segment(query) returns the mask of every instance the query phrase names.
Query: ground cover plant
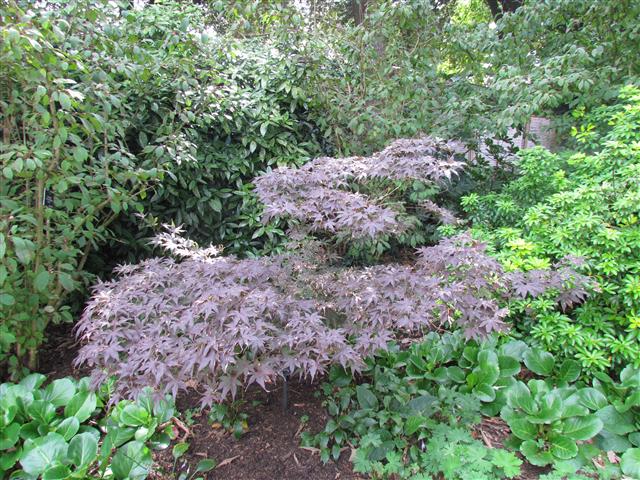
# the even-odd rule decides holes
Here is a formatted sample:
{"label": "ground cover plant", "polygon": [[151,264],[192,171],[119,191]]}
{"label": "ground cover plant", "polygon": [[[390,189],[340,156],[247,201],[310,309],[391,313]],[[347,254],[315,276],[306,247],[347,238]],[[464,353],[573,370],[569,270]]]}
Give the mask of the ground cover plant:
{"label": "ground cover plant", "polygon": [[151,472],[152,460],[151,449],[167,448],[176,435],[171,420],[176,410],[171,399],[155,398],[148,390],[135,401],[125,400],[110,405],[109,382],[96,392],[90,390],[88,378],[77,380],[66,378],[54,380],[45,387],[46,376],[32,373],[18,384],[4,383],[0,385],[0,476],[9,475],[13,479],[65,479],[69,478],[144,479]]}
{"label": "ground cover plant", "polygon": [[[510,426],[511,438],[504,444],[535,465],[553,465],[560,476],[592,471],[591,459],[608,451],[620,452],[622,472],[633,476],[638,445],[639,417],[636,413],[625,414],[638,405],[638,397],[633,391],[640,380],[640,370],[627,366],[618,383],[607,377],[588,386],[579,380],[581,371],[579,363],[572,359],[558,364],[550,353],[507,338],[468,342],[460,332],[443,334],[431,333],[421,341],[403,350],[396,343],[369,360],[357,382],[350,373],[339,367],[333,367],[323,388],[326,406],[331,418],[321,433],[304,435],[303,443],[320,447],[324,461],[338,457],[344,447],[354,448],[354,470],[381,478],[429,478],[440,473],[446,478],[511,478],[519,475],[521,460],[512,451],[490,448],[471,436],[470,427],[480,423],[482,416],[498,415]],[[613,476],[620,475],[620,466],[608,465],[599,474]],[[633,441],[626,441],[617,432],[632,432]],[[620,393],[611,394],[606,385]]]}

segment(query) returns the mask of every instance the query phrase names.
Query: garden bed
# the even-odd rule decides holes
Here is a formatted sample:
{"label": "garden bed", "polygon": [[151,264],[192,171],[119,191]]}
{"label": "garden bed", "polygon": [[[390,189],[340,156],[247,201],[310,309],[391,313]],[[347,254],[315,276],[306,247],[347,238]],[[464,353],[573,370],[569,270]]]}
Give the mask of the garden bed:
{"label": "garden bed", "polygon": [[[182,394],[176,402],[184,424],[188,432],[180,432],[180,439],[190,444],[186,454],[177,461],[175,468],[171,448],[155,453],[156,468],[151,478],[158,480],[165,480],[177,478],[176,472],[183,472],[205,458],[214,459],[219,465],[206,475],[207,480],[271,480],[275,479],[292,480],[352,480],[369,478],[352,472],[351,453],[344,448],[338,462],[330,461],[326,464],[321,463],[318,450],[301,447],[300,434],[304,431],[317,432],[323,429],[329,417],[322,403],[317,382],[311,383],[292,381],[289,385],[289,403],[287,412],[283,412],[281,402],[282,384],[267,392],[253,385],[245,394],[242,412],[248,414],[247,431],[239,440],[231,433],[220,427],[212,427],[207,418],[207,411],[200,412],[198,395]],[[75,368],[72,363],[78,348],[69,325],[51,328],[48,342],[42,351],[39,369],[53,379],[69,376],[80,377],[88,374],[88,370]],[[509,433],[508,427],[499,418],[491,418],[483,421],[474,431],[474,436],[490,447],[500,447]],[[533,466],[525,462],[522,466],[521,480],[535,479],[548,470]]]}

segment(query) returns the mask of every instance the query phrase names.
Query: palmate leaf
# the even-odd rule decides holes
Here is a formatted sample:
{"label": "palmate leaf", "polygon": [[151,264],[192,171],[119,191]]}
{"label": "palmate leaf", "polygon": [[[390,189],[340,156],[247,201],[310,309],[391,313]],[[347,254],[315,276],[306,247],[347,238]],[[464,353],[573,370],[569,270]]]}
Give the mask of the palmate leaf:
{"label": "palmate leaf", "polygon": [[523,461],[513,453],[502,449],[492,449],[492,462],[494,466],[502,470],[503,473],[506,478],[513,478],[519,475]]}

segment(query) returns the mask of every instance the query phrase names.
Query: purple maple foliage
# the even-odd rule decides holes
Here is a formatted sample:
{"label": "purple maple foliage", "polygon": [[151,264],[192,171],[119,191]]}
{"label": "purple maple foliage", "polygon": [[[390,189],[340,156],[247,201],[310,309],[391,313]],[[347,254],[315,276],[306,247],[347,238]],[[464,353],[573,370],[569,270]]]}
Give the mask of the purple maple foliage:
{"label": "purple maple foliage", "polygon": [[378,179],[401,180],[418,180],[436,183],[450,181],[463,170],[468,149],[460,142],[449,142],[427,137],[422,139],[402,139],[394,142],[381,152],[368,157],[330,158],[318,158],[297,169],[291,168],[280,168],[255,179],[256,193],[265,206],[263,219],[268,220],[273,217],[287,217],[305,223],[311,231],[322,231],[334,234],[345,232],[353,238],[373,238],[382,233],[399,233],[408,227],[399,219],[396,211],[384,204],[383,199],[372,198],[351,190],[349,185]]}
{"label": "purple maple foliage", "polygon": [[203,405],[221,401],[254,382],[265,389],[281,375],[290,374],[314,378],[332,364],[339,364],[357,373],[365,358],[399,334],[458,324],[469,336],[476,337],[505,328],[506,300],[552,291],[560,291],[565,306],[584,299],[587,280],[563,264],[552,270],[506,274],[496,260],[486,255],[484,245],[464,235],[421,249],[414,265],[394,264],[363,268],[335,269],[313,260],[323,257],[306,252],[251,259],[216,256],[216,249],[203,250],[174,232],[158,238],[158,242],[182,259],[154,258],[133,266],[120,267],[118,279],[97,285],[76,330],[84,344],[76,361],[93,367],[94,386],[112,374],[118,378],[116,396],[136,396],[145,386],[153,386],[158,392],[175,394],[190,387],[200,392]]}
{"label": "purple maple foliage", "polygon": [[[266,389],[279,376],[292,374],[313,378],[335,363],[357,373],[366,358],[399,334],[457,325],[470,337],[480,337],[505,328],[508,300],[553,293],[563,309],[584,300],[589,279],[572,271],[569,260],[550,269],[507,273],[496,260],[486,254],[484,245],[465,234],[419,250],[414,264],[390,264],[361,268],[332,268],[332,253],[317,241],[302,242],[286,254],[250,259],[222,256],[216,247],[202,249],[173,229],[157,237],[156,243],[169,251],[174,257],[149,259],[137,265],[119,267],[117,279],[97,285],[76,329],[83,344],[76,361],[93,367],[94,386],[112,374],[118,378],[116,396],[134,396],[148,385],[160,393],[176,393],[190,387],[200,392],[203,405],[219,402],[254,383]],[[376,200],[349,190],[349,184],[378,178],[447,181],[463,169],[461,145],[428,139],[400,140],[370,158],[317,159],[299,169],[281,168],[256,179],[257,191],[265,206],[265,216],[290,216],[313,230],[336,233],[349,232],[355,238],[398,232],[404,228],[394,211]],[[445,222],[456,223],[454,215],[430,201],[421,206]]]}

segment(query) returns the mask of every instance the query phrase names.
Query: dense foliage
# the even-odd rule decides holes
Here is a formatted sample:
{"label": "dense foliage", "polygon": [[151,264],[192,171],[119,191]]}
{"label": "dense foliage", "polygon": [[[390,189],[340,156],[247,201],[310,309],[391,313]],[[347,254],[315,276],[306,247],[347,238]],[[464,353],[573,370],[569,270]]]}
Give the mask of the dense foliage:
{"label": "dense foliage", "polygon": [[[151,447],[164,446],[174,407],[161,397],[191,388],[210,409],[208,419],[240,437],[247,425],[236,394],[253,383],[265,388],[293,375],[311,379],[328,372],[324,393],[331,418],[322,432],[304,437],[327,461],[351,446],[354,469],[376,478],[498,479],[518,477],[523,461],[550,469],[546,479],[640,476],[640,112],[639,1],[404,0],[218,1],[9,0],[0,5],[0,316],[0,366],[15,380],[37,367],[37,353],[49,326],[78,317],[90,285],[97,283],[76,330],[83,345],[77,361],[93,367],[93,379],[45,381],[38,373],[0,387],[0,475],[11,471],[14,478],[145,478],[151,467]],[[499,417],[512,434],[499,450],[480,441],[482,419]],[[539,141],[531,131],[532,117],[546,117],[555,138],[548,148],[518,149]],[[192,478],[215,465],[207,460],[178,478]],[[173,473],[188,444],[175,444]]]}
{"label": "dense foliage", "polygon": [[154,398],[149,390],[135,402],[123,400],[108,409],[106,405],[109,399],[109,385],[105,384],[97,393],[90,390],[88,377],[78,381],[68,378],[54,380],[44,387],[45,375],[31,374],[17,384],[5,383],[0,386],[0,477],[11,472],[11,478],[30,479],[69,479],[99,478],[120,480],[136,478],[142,480],[150,473],[152,462],[151,449],[166,448],[175,435],[170,424],[174,413],[173,400]]}
{"label": "dense foliage", "polygon": [[91,282],[90,272],[103,273],[124,258],[134,260],[148,253],[147,238],[159,222],[179,222],[196,238],[225,243],[231,250],[245,255],[274,248],[285,233],[275,225],[264,226],[259,220],[260,208],[251,193],[249,182],[256,173],[269,165],[297,165],[320,152],[320,140],[309,116],[314,106],[303,86],[310,69],[294,46],[210,36],[203,31],[204,14],[202,8],[165,3],[135,11],[126,3],[74,1],[37,6],[31,2],[8,2],[0,11],[4,23],[0,73],[3,86],[2,113],[0,243],[0,303],[7,320],[0,328],[0,360],[16,372],[25,364],[36,367],[36,353],[48,324],[73,320],[68,298]]}
{"label": "dense foliage", "polygon": [[[394,344],[368,361],[361,380],[355,382],[349,373],[338,367],[333,368],[323,389],[326,396],[325,403],[331,418],[322,432],[304,437],[305,444],[320,446],[324,460],[339,457],[342,446],[350,444],[356,447],[354,470],[380,478],[428,478],[441,473],[446,479],[473,478],[513,478],[520,473],[520,460],[508,451],[489,449],[462,427],[480,424],[481,415],[500,415],[510,427],[512,434],[508,446],[519,450],[528,461],[536,465],[554,464],[558,478],[592,470],[591,459],[605,451],[621,452],[623,472],[632,476],[639,465],[635,460],[640,442],[640,427],[637,409],[640,405],[640,370],[627,366],[618,383],[603,374],[591,387],[579,382],[580,366],[574,359],[556,363],[552,355],[542,350],[528,347],[523,341],[503,341],[467,342],[460,333],[440,335],[433,332],[406,350]],[[609,464],[603,478],[616,475],[617,466]]]}
{"label": "dense foliage", "polygon": [[[411,264],[393,264],[347,269],[330,265],[331,251],[320,245],[313,256],[312,244],[284,255],[241,260],[231,256],[217,257],[217,248],[199,249],[196,244],[168,232],[156,241],[185,260],[151,259],[134,266],[119,267],[121,278],[99,285],[78,326],[78,334],[85,344],[77,360],[94,367],[94,384],[115,373],[120,391],[133,396],[148,384],[174,394],[192,384],[201,390],[204,404],[222,400],[242,386],[257,383],[266,389],[266,383],[291,373],[313,378],[334,363],[358,372],[365,358],[384,346],[396,333],[419,331],[441,326],[463,328],[467,337],[480,337],[505,328],[508,301],[550,294],[564,310],[584,300],[589,279],[572,271],[570,257],[561,261],[551,269],[507,273],[485,251],[484,245],[464,235],[418,250],[418,260]],[[337,188],[349,176],[395,178],[446,178],[461,165],[452,158],[450,150],[428,139],[397,142],[370,161],[350,159],[351,169],[344,169],[345,162],[328,159],[295,171],[279,169],[258,181],[260,196],[269,202],[266,213],[298,214],[304,222],[335,234],[343,227],[349,235],[389,233],[396,229],[392,210],[385,211],[390,221],[381,224],[377,207],[367,205],[368,199]],[[290,195],[293,190],[301,193],[300,197]],[[369,208],[378,214],[368,216]]]}
{"label": "dense foliage", "polygon": [[578,308],[569,313],[561,314],[545,301],[531,302],[521,306],[517,321],[518,328],[550,351],[579,360],[585,370],[594,371],[612,368],[618,370],[628,364],[640,365],[640,223],[640,90],[634,86],[624,90],[619,104],[598,109],[586,118],[583,127],[575,132],[581,146],[579,151],[553,154],[541,149],[532,149],[521,154],[519,165],[520,176],[498,192],[483,196],[473,194],[461,200],[473,223],[476,234],[493,244],[498,258],[510,269],[544,268],[560,256],[569,254],[581,256],[585,261],[585,271],[599,280],[599,292]]}

